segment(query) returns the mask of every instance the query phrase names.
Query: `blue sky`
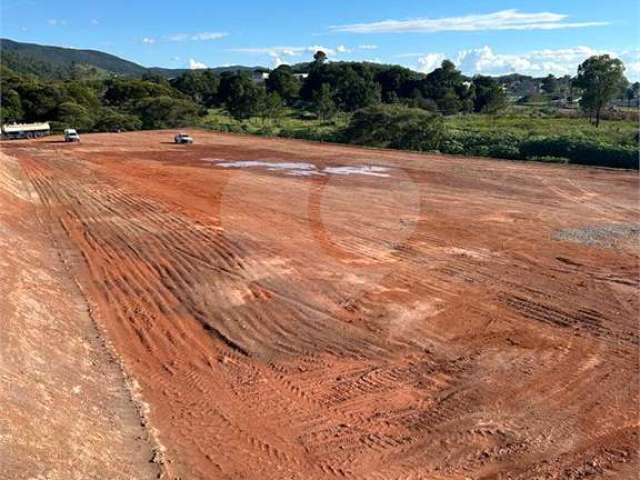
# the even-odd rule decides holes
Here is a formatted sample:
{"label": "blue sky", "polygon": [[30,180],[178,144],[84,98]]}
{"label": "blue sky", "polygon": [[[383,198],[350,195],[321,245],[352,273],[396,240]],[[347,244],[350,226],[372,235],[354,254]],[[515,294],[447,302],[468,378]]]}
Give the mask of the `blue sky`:
{"label": "blue sky", "polygon": [[398,0],[325,0],[321,2],[283,0],[259,1],[255,0],[229,1],[186,0],[172,1],[124,0],[69,2],[29,0],[1,0],[2,36],[22,41],[107,51],[147,66],[195,67],[237,64],[271,66],[308,60],[315,49],[322,47],[332,60],[368,60],[400,64],[428,73],[445,58],[451,59],[466,73],[500,74],[516,71],[534,75],[574,73],[578,63],[594,53],[609,53],[624,59],[629,79],[640,80],[640,54],[639,39],[640,3],[635,0],[526,1]]}

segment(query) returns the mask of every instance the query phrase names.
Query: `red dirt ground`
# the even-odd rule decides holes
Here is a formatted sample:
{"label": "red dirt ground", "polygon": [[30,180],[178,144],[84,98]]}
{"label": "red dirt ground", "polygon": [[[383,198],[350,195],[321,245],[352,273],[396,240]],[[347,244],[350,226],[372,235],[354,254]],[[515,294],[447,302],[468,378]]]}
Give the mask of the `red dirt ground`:
{"label": "red dirt ground", "polygon": [[[639,225],[637,173],[556,165],[443,157],[283,140],[194,132],[196,145],[171,145],[172,132],[84,135],[80,145],[67,145],[52,138],[3,144],[3,152],[17,159],[41,201],[41,213],[53,227],[75,278],[87,294],[100,325],[151,407],[150,418],[166,448],[165,475],[185,479],[361,479],[636,478],[638,463],[638,323],[639,246],[635,239],[623,239],[610,247],[556,239],[558,230],[613,224]],[[311,176],[265,166],[221,167],[219,161],[311,162],[316,168]],[[323,173],[323,168],[361,165],[386,167],[390,170],[348,175]]]}

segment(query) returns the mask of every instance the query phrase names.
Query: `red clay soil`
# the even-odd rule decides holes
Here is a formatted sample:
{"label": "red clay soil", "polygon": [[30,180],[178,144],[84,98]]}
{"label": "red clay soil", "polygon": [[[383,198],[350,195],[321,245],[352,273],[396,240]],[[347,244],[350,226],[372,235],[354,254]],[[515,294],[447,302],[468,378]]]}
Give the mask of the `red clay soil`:
{"label": "red clay soil", "polygon": [[44,212],[36,194],[24,176],[17,161],[0,152],[0,480],[85,480],[92,479],[127,480],[156,478],[161,470],[150,461],[155,455],[137,409],[144,406],[132,400],[133,390],[127,388],[121,369],[105,346],[87,309],[86,301],[68,273],[55,240],[51,236],[49,227],[39,214]]}
{"label": "red clay soil", "polygon": [[196,145],[171,145],[173,132],[83,135],[81,144],[64,144],[53,138],[2,144],[5,153],[16,158],[42,201],[42,215],[54,226],[75,278],[87,294],[102,328],[151,407],[150,418],[166,448],[166,477],[188,479],[348,479],[635,478],[638,467],[638,326],[639,246],[636,235],[591,240],[592,231],[623,229],[634,232],[640,222],[637,173],[546,164],[443,157],[193,131]]}

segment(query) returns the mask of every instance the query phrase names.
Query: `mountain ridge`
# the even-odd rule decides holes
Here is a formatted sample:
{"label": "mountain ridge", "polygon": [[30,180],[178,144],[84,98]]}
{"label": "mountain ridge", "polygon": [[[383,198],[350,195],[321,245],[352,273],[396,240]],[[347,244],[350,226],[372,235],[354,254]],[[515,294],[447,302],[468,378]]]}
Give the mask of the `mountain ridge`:
{"label": "mountain ridge", "polygon": [[[34,75],[46,78],[62,78],[67,76],[77,64],[95,68],[108,74],[124,76],[141,76],[146,73],[155,73],[169,78],[177,76],[188,70],[187,68],[176,69],[161,67],[146,67],[134,62],[103,51],[88,49],[80,49],[27,42],[20,42],[6,38],[0,38],[0,56],[3,64],[17,73]],[[239,65],[216,67],[208,69],[218,72],[233,70],[246,70],[251,71],[263,69],[263,67],[251,67]]]}

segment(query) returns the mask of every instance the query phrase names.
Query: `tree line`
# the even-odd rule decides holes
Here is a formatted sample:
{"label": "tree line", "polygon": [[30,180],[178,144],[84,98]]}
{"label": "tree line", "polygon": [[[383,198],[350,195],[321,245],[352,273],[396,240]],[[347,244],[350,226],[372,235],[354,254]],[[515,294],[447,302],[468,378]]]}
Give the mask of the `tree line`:
{"label": "tree line", "polygon": [[210,70],[191,70],[169,80],[158,74],[146,73],[140,78],[114,77],[100,78],[91,70],[74,69],[74,75],[62,80],[45,80],[32,75],[18,74],[3,64],[1,75],[1,121],[51,121],[56,125],[73,126],[82,130],[131,130],[143,128],[169,128],[192,124],[210,108],[222,107],[236,118],[277,116],[285,106],[313,111],[322,119],[330,118],[338,111],[351,112],[380,103],[401,104],[429,111],[450,114],[461,112],[493,112],[502,107],[506,100],[505,92],[493,78],[478,76],[468,80],[448,61],[427,76],[399,66],[390,66],[358,62],[327,62],[324,53],[317,52],[304,77],[285,64],[273,70],[264,82],[256,81],[251,71],[233,71],[217,74]]}
{"label": "tree line", "polygon": [[[277,117],[285,106],[311,112],[321,119],[329,119],[339,111],[352,112],[382,104],[422,111],[435,115],[450,115],[469,112],[495,113],[507,104],[507,91],[496,78],[480,75],[469,77],[463,75],[450,60],[443,61],[440,67],[425,75],[400,66],[375,64],[364,62],[328,62],[325,53],[318,51],[311,62],[304,65],[305,74],[300,74],[300,67],[280,66],[272,71],[264,82],[255,80],[253,72],[230,71],[217,74],[210,70],[190,70],[170,80],[157,73],[147,72],[139,78],[95,76],[96,71],[76,68],[73,75],[64,80],[45,80],[29,75],[20,75],[3,65],[0,79],[1,103],[0,115],[2,121],[52,121],[55,128],[73,127],[86,131],[111,131],[171,128],[196,124],[209,108],[225,108],[234,118]],[[542,89],[549,93],[569,88],[573,94],[581,93],[581,106],[599,123],[601,111],[626,82],[622,61],[603,55],[588,59],[579,68],[575,78],[560,79],[550,76],[543,80]],[[638,83],[628,87],[632,99],[638,97]]]}

